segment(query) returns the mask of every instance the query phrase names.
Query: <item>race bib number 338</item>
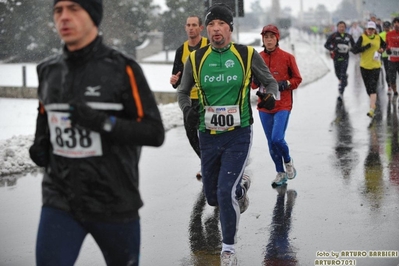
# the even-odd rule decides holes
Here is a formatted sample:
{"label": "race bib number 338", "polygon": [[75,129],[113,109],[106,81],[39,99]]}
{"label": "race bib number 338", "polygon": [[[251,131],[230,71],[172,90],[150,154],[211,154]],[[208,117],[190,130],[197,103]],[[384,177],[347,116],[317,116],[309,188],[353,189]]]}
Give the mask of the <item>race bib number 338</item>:
{"label": "race bib number 338", "polygon": [[231,105],[229,106],[205,106],[205,125],[208,130],[225,131],[232,127],[241,126],[240,114],[238,105]]}
{"label": "race bib number 338", "polygon": [[102,151],[101,138],[99,133],[82,129],[71,127],[68,113],[50,111],[48,114],[48,120],[52,146],[53,144],[53,153],[60,156],[72,158],[82,158],[102,155]]}

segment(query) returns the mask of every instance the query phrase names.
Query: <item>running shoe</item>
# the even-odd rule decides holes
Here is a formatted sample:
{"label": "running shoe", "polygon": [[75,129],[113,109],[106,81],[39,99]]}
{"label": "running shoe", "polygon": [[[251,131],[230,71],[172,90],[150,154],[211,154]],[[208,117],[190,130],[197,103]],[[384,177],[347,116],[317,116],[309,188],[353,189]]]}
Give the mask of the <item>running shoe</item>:
{"label": "running shoe", "polygon": [[220,265],[223,266],[236,266],[237,264],[237,258],[235,254],[236,253],[227,252],[229,251],[225,251],[221,253],[220,260]]}
{"label": "running shoe", "polygon": [[249,199],[247,193],[248,189],[249,190],[251,182],[250,177],[246,174],[244,174],[242,178],[241,185],[243,189],[243,194],[241,198],[239,199],[238,200],[239,207],[240,209],[240,213],[244,213],[247,209],[249,205]]}
{"label": "running shoe", "polygon": [[286,183],[287,181],[287,174],[284,172],[278,172],[276,178],[273,180],[272,185],[273,188],[280,186]]}
{"label": "running shoe", "polygon": [[286,173],[288,179],[294,179],[296,176],[296,170],[293,164],[293,160],[292,157],[290,161],[291,162],[285,163]]}
{"label": "running shoe", "polygon": [[368,111],[367,116],[370,116],[368,117],[373,118],[375,114],[375,110],[371,108],[370,107],[369,113]]}

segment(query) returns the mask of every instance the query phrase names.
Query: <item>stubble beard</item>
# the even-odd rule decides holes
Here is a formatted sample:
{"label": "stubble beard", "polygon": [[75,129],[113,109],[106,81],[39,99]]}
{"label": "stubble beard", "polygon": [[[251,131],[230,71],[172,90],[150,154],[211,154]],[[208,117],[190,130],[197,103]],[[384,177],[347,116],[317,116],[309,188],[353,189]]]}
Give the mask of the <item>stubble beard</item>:
{"label": "stubble beard", "polygon": [[219,41],[213,40],[213,44],[219,46],[221,46],[225,44],[225,39],[223,36]]}

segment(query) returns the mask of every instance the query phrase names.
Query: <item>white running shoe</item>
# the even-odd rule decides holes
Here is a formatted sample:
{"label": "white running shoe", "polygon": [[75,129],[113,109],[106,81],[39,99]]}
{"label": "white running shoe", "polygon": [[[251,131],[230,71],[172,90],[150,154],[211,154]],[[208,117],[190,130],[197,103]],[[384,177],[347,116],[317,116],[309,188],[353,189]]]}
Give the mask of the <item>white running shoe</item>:
{"label": "white running shoe", "polygon": [[293,164],[293,159],[291,158],[290,162],[286,163],[285,164],[286,172],[288,180],[289,179],[294,179],[296,176],[296,170]]}
{"label": "white running shoe", "polygon": [[276,177],[272,182],[272,187],[274,188],[282,185],[286,183],[287,181],[287,174],[284,172],[278,172]]}
{"label": "white running shoe", "polygon": [[237,258],[235,253],[227,252],[229,251],[225,251],[221,253],[220,260],[221,261],[220,264],[222,266],[236,266],[237,264]]}
{"label": "white running shoe", "polygon": [[246,174],[244,173],[241,181],[241,185],[244,191],[242,196],[239,200],[238,198],[239,209],[240,207],[240,213],[242,213],[246,211],[249,205],[249,199],[247,195],[248,190],[249,190],[251,182],[250,177]]}

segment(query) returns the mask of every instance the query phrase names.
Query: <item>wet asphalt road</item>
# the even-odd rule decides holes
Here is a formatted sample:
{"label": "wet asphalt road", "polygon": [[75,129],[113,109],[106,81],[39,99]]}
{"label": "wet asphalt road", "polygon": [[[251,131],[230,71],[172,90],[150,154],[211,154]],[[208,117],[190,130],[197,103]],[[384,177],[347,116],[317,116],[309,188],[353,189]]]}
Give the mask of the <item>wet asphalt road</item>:
{"label": "wet asphalt road", "polygon": [[[346,90],[343,104],[337,101],[337,81],[332,71],[317,82],[299,89],[295,95],[295,106],[291,116],[286,138],[298,172],[297,178],[289,182],[286,188],[277,190],[271,188],[270,183],[276,173],[268,153],[267,144],[256,113],[255,115],[254,136],[250,162],[247,169],[253,181],[249,191],[250,207],[241,217],[237,248],[240,265],[314,265],[317,259],[333,259],[332,252],[366,251],[367,256],[339,258],[350,260],[340,262],[355,265],[398,265],[399,237],[399,177],[398,114],[397,100],[392,103],[381,87],[379,110],[373,121],[366,115],[368,108],[368,98],[354,57],[349,67],[349,85]],[[142,184],[146,205],[142,212],[143,220],[143,265],[218,265],[218,258],[220,233],[215,226],[217,215],[209,206],[201,207],[204,202],[200,197],[201,185],[193,176],[199,168],[199,163],[189,148],[182,127],[168,132],[166,144],[159,150],[147,149],[143,156],[142,167]],[[396,258],[371,258],[368,253],[373,250],[395,251]],[[156,256],[144,255],[147,250],[156,250]]]}
{"label": "wet asphalt road", "polygon": [[[392,101],[380,87],[378,115],[371,121],[366,115],[368,108],[368,100],[356,61],[352,58],[349,67],[349,85],[346,89],[343,105],[337,101],[337,80],[333,72],[313,83],[296,90],[294,105],[286,135],[298,174],[285,188],[273,189],[270,184],[276,173],[268,152],[267,143],[257,113],[255,117],[253,144],[247,172],[252,178],[252,185],[249,191],[250,207],[241,217],[236,250],[240,265],[246,266],[267,265],[316,265],[317,260],[333,263],[334,255],[348,253],[334,261],[335,265],[399,266],[399,171],[398,108],[397,99]],[[199,161],[195,156],[186,139],[184,129],[180,127],[167,132],[165,144],[160,148],[144,148],[141,162],[141,190],[145,206],[141,209],[142,233],[141,266],[168,265],[219,265],[220,233],[217,210],[207,205],[201,193],[202,184],[195,179],[195,174],[199,169]],[[12,198],[3,193],[0,197],[3,206],[7,205],[2,214],[9,229],[6,238],[0,241],[1,253],[0,265],[34,265],[34,244],[40,205],[40,175],[29,174],[7,185],[13,190]],[[105,265],[99,250],[89,236],[84,243],[77,265]],[[392,251],[393,258],[371,258],[369,251]],[[332,68],[332,61],[326,61]]]}
{"label": "wet asphalt road", "polygon": [[[266,141],[256,112],[255,117],[253,146],[247,171],[253,179],[249,192],[250,208],[241,217],[237,248],[240,265],[315,265],[317,259],[324,263],[335,258],[332,254],[345,252],[346,257],[339,257],[336,265],[368,265],[395,266],[399,264],[399,171],[398,110],[397,99],[392,101],[384,90],[380,87],[379,110],[373,121],[366,115],[368,109],[368,98],[354,57],[349,67],[349,85],[346,90],[343,104],[337,101],[337,79],[332,71],[314,83],[299,89],[295,95],[295,103],[286,136],[298,173],[297,177],[281,189],[272,189],[270,182],[275,176],[275,170],[269,155]],[[143,242],[142,265],[219,265],[218,253],[220,249],[220,231],[216,229],[218,214],[201,199],[201,184],[195,180],[194,175],[199,168],[199,163],[188,146],[183,129],[179,128],[169,131],[165,145],[160,149],[146,149],[143,155],[141,184],[146,205],[142,210]],[[394,258],[371,258],[369,251],[393,251]],[[360,251],[367,253],[354,253]]]}

